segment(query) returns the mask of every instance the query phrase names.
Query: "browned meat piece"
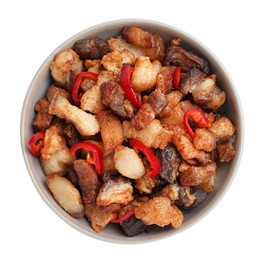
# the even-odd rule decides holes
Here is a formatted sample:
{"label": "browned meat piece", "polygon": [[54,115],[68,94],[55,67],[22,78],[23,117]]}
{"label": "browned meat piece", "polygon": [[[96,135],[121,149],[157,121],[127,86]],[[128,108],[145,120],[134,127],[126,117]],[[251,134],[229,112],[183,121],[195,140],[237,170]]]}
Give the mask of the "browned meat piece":
{"label": "browned meat piece", "polygon": [[171,224],[174,228],[178,228],[182,224],[183,220],[183,215],[181,211],[174,205],[172,205],[172,201],[169,198],[165,197],[154,197],[147,202],[143,203],[139,206],[135,208],[135,216],[137,219],[141,219],[146,225],[150,225],[155,224],[162,227]]}
{"label": "browned meat piece", "polygon": [[194,89],[195,89],[197,85],[206,75],[206,74],[199,69],[195,67],[191,69],[190,69],[185,75],[181,82],[180,87],[180,91],[185,94],[192,93]]}
{"label": "browned meat piece", "polygon": [[156,47],[156,43],[155,40],[154,35],[137,27],[126,27],[128,26],[124,27],[121,34],[124,39],[129,43],[131,43],[139,47],[144,48],[151,48]]}
{"label": "browned meat piece", "polygon": [[137,58],[140,56],[148,56],[152,62],[156,60],[162,61],[165,55],[165,51],[164,44],[162,37],[158,34],[154,34],[153,37],[156,44],[156,47],[150,48],[142,48],[131,43],[129,43],[125,40],[124,40],[122,36],[118,36],[117,38],[110,38],[108,41],[110,46],[112,50],[121,51],[126,49],[130,52]]}
{"label": "browned meat piece", "polygon": [[217,140],[217,142],[221,143],[225,141],[228,137],[229,138],[234,135],[235,131],[235,128],[231,121],[225,116],[223,116],[221,117],[215,121],[209,129],[215,136]]}
{"label": "browned meat piece", "polygon": [[34,108],[37,113],[34,120],[33,121],[33,126],[38,130],[45,131],[51,124],[53,117],[53,115],[51,115],[48,113],[49,103],[47,99],[45,98],[41,98],[36,104]]}
{"label": "browned meat piece", "polygon": [[171,109],[171,108],[166,109],[162,112],[160,116],[162,124],[169,125],[182,124],[183,122],[185,112],[189,110],[190,109],[195,107],[194,103],[193,105],[189,100],[184,100],[180,102],[175,107]]}
{"label": "browned meat piece", "polygon": [[113,178],[115,177],[110,178],[103,184],[97,197],[97,205],[101,206],[105,206],[109,205],[113,203],[124,204],[129,202],[133,200],[133,194],[132,196],[133,188],[130,181],[126,178],[120,176]]}
{"label": "browned meat piece", "polygon": [[89,39],[83,39],[79,40],[74,43],[73,50],[77,52],[79,54],[80,58],[84,60],[87,59],[100,59],[106,54],[111,51],[111,50],[108,43],[105,41],[97,37]]}
{"label": "browned meat piece", "polygon": [[165,108],[167,106],[168,102],[164,94],[156,91],[153,91],[149,96],[146,102],[151,105],[152,108],[155,114],[155,115],[159,115]]}
{"label": "browned meat piece", "polygon": [[83,203],[85,204],[90,203],[95,203],[99,188],[99,181],[98,176],[93,167],[93,166],[89,165],[86,160],[75,160],[74,163],[74,169],[78,177],[79,185],[81,190]]}
{"label": "browned meat piece", "polygon": [[201,106],[205,109],[215,110],[222,106],[226,99],[226,93],[216,86],[214,74],[212,76],[205,78],[199,82],[193,90],[192,93],[193,98],[195,102],[196,103]]}
{"label": "browned meat piece", "polygon": [[235,149],[232,144],[233,143],[230,143],[226,144],[218,144],[217,146],[217,150],[219,153],[220,162],[227,162],[231,161],[234,157],[236,152],[235,153]]}
{"label": "browned meat piece", "polygon": [[66,142],[69,147],[71,147],[73,146],[80,141],[80,135],[78,131],[76,129],[73,124],[68,123],[66,124],[65,125],[63,129],[63,133],[66,139]]}
{"label": "browned meat piece", "polygon": [[171,144],[167,146],[162,150],[158,150],[156,154],[159,159],[160,159],[161,163],[161,170],[159,174],[163,179],[170,183],[174,183],[175,182],[179,172],[178,171],[179,164],[181,163],[181,157],[176,148]]}
{"label": "browned meat piece", "polygon": [[86,204],[85,207],[85,214],[88,220],[89,220],[92,227],[97,233],[101,231],[110,221],[116,217],[117,213],[113,212],[114,211],[109,211],[106,209],[95,204]]}
{"label": "browned meat piece", "polygon": [[80,86],[83,92],[85,92],[89,90],[96,84],[96,80],[90,79],[86,78],[88,79],[84,79],[81,84]]}
{"label": "browned meat piece", "polygon": [[195,149],[192,143],[188,138],[183,135],[175,135],[173,138],[173,142],[179,152],[184,160],[186,161],[190,164],[194,165],[196,164],[196,160],[200,163],[204,165],[206,165],[210,160],[210,154],[203,151],[198,151],[200,150]]}
{"label": "browned meat piece", "polygon": [[164,43],[162,37],[157,33],[153,33],[153,34],[143,30],[137,27],[124,27],[122,31],[122,37],[129,43],[133,44],[138,47],[144,49],[145,49],[145,56],[149,56],[151,60],[151,61],[158,60],[162,60],[164,56]]}
{"label": "browned meat piece", "polygon": [[195,135],[193,140],[193,144],[196,149],[208,152],[210,152],[216,148],[216,139],[212,132],[207,129],[199,128],[198,127],[195,131]]}
{"label": "browned meat piece", "polygon": [[131,121],[136,130],[141,130],[152,122],[156,115],[158,115],[164,110],[168,103],[167,99],[166,99],[164,94],[155,92],[152,92],[149,96],[147,100],[138,111],[135,116]]}
{"label": "browned meat piece", "polygon": [[155,114],[150,104],[146,103],[144,104],[143,104],[136,114],[134,118],[132,118],[131,122],[132,124],[136,130],[142,130],[143,128],[151,123],[155,117]]}
{"label": "browned meat piece", "polygon": [[64,97],[72,103],[72,96],[70,92],[62,88],[58,87],[56,87],[53,83],[49,88],[47,94],[48,101],[51,102],[56,95],[59,95]]}
{"label": "browned meat piece", "polygon": [[120,85],[115,82],[111,80],[108,81],[103,83],[100,86],[102,97],[102,103],[107,107],[111,108],[114,113],[119,116],[123,118],[132,118],[133,116],[134,109],[131,104],[130,107],[127,102],[125,104],[125,98],[124,93]]}
{"label": "browned meat piece", "polygon": [[156,186],[157,182],[150,177],[149,176],[148,174],[144,174],[141,178],[135,180],[135,186],[137,190],[141,193],[151,194],[152,193],[152,189]]}
{"label": "browned meat piece", "polygon": [[79,189],[79,184],[78,177],[74,169],[74,164],[71,164],[68,168],[66,172],[65,173],[64,177],[66,177],[74,186],[75,187],[78,189]]}
{"label": "browned meat piece", "polygon": [[193,53],[193,52],[185,50],[185,49],[180,46],[172,44],[169,48],[167,48],[165,59],[165,65],[170,66],[180,66],[182,70],[186,72],[195,67],[199,68],[207,75],[209,74],[210,70],[210,68],[207,61]]}
{"label": "browned meat piece", "polygon": [[161,92],[161,93],[166,94],[172,91],[173,89],[173,79],[175,68],[175,66],[165,66],[164,68],[163,66],[157,76],[156,85],[156,89]]}
{"label": "browned meat piece", "polygon": [[114,115],[111,111],[102,111],[97,115],[97,119],[98,121],[100,126],[100,130],[103,143],[104,151],[104,155],[112,154],[117,146],[123,143],[124,139],[124,134],[122,125],[119,118]]}
{"label": "browned meat piece", "polygon": [[216,171],[216,164],[215,162],[211,162],[204,166],[191,166],[184,163],[180,165],[179,169],[180,173],[179,177],[182,186],[199,186],[200,184],[207,183],[215,173]]}

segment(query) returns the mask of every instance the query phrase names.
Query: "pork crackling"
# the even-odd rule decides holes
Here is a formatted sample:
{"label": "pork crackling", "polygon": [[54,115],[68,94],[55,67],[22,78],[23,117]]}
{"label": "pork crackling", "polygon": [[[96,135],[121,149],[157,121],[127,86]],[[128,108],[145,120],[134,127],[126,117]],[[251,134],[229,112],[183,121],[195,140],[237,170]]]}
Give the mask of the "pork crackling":
{"label": "pork crackling", "polygon": [[202,204],[213,190],[217,182],[219,164],[231,161],[235,155],[235,138],[238,132],[230,118],[222,112],[227,98],[226,92],[211,69],[212,65],[195,50],[187,47],[181,39],[175,38],[166,43],[160,33],[133,26],[120,27],[120,34],[104,39],[92,37],[77,40],[71,48],[58,52],[50,65],[51,82],[46,95],[40,98],[35,105],[34,109],[36,113],[32,125],[34,133],[29,142],[30,150],[34,155],[39,157],[40,164],[46,177],[46,184],[57,203],[74,218],[85,217],[95,232],[100,232],[109,225],[118,225],[127,236],[134,236],[146,231],[152,236],[154,228],[169,226],[177,229],[183,224],[185,212],[197,207]]}

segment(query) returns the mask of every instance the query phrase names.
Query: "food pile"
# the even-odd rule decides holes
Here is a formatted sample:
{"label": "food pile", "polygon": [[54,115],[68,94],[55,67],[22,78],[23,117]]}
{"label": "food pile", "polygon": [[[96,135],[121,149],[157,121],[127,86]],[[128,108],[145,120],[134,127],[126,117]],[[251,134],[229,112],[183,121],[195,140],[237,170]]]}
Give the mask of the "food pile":
{"label": "food pile", "polygon": [[86,217],[95,231],[100,233],[108,224],[120,226],[128,236],[134,236],[142,232],[149,232],[158,227],[170,225],[174,228],[180,228],[184,218],[184,212],[199,206],[213,189],[216,182],[217,168],[218,163],[227,163],[235,157],[235,149],[233,145],[235,138],[235,127],[229,118],[219,110],[226,100],[226,93],[216,84],[216,75],[211,73],[209,64],[204,58],[184,48],[181,40],[177,38],[171,40],[169,46],[165,46],[162,36],[157,32],[149,32],[137,27],[123,27],[119,35],[106,40],[96,37],[78,40],[70,49],[63,50],[56,54],[50,68],[53,83],[49,86],[46,96],[37,101],[35,108],[36,114],[32,123],[34,134],[29,141],[28,146],[33,155],[38,157],[46,178],[47,185],[58,204],[74,218]]}

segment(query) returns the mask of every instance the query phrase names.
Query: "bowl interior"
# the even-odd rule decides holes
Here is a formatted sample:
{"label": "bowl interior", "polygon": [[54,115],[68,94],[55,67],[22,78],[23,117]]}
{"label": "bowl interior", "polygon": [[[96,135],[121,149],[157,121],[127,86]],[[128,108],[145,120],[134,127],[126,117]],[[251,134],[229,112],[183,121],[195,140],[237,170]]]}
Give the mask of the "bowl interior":
{"label": "bowl interior", "polygon": [[[153,241],[162,238],[179,233],[188,228],[207,214],[220,200],[226,192],[234,177],[241,158],[243,143],[243,117],[240,102],[234,86],[228,74],[223,66],[212,52],[200,42],[181,30],[159,22],[143,20],[117,20],[95,26],[80,32],[64,42],[57,48],[50,55],[43,63],[37,72],[27,92],[24,102],[21,118],[21,144],[25,162],[32,180],[36,188],[43,199],[52,210],[67,223],[81,232],[89,236],[106,241],[120,243],[141,243]],[[56,202],[46,186],[45,177],[43,172],[37,159],[31,155],[27,148],[27,143],[32,133],[32,123],[34,116],[34,106],[38,99],[44,96],[51,82],[49,67],[56,53],[64,49],[72,47],[75,41],[84,38],[97,36],[101,38],[106,39],[119,34],[123,26],[137,26],[149,31],[155,32],[159,32],[167,44],[174,38],[181,38],[184,46],[205,58],[209,63],[213,71],[217,76],[217,84],[227,93],[227,101],[221,109],[228,115],[237,128],[237,137],[235,143],[237,153],[234,159],[228,164],[219,164],[217,172],[217,180],[216,185],[212,193],[210,193],[206,201],[199,207],[185,213],[185,219],[181,227],[177,230],[168,227],[149,234],[143,233],[138,236],[130,238],[123,235],[122,230],[117,228],[116,225],[110,224],[100,233],[98,234],[93,231],[85,218],[79,219],[74,219],[63,210]]]}

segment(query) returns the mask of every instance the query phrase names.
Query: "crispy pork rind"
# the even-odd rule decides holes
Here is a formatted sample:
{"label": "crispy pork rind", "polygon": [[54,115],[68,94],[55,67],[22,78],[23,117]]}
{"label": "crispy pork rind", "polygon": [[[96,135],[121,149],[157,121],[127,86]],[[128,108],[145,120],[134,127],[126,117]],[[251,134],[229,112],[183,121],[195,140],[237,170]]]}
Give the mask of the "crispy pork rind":
{"label": "crispy pork rind", "polygon": [[[157,33],[152,34],[135,27],[131,29],[128,27],[124,27],[123,31],[122,36],[118,36],[117,38],[109,38],[108,42],[112,50],[116,50],[120,51],[126,49],[130,51],[136,58],[140,56],[146,56],[150,57],[151,61],[157,60],[161,61],[164,59],[165,53],[164,43],[162,37]],[[139,40],[134,37],[135,35],[139,35],[141,39],[145,39],[143,41]],[[147,40],[145,36],[150,35]]]}
{"label": "crispy pork rind", "polygon": [[149,57],[141,56],[136,59],[135,67],[134,65],[134,70],[131,77],[131,83],[132,87],[136,92],[140,92],[152,89],[156,82],[157,75],[161,67],[161,65],[158,61],[154,61],[153,64],[150,60]]}
{"label": "crispy pork rind", "polygon": [[90,223],[92,228],[98,233],[103,229],[104,229],[107,224],[113,219],[116,217],[117,213],[113,211],[105,209],[104,207],[101,207],[94,203],[95,204],[86,204],[85,207],[85,214]]}
{"label": "crispy pork rind", "polygon": [[74,160],[74,157],[72,157],[67,146],[66,145],[66,141],[62,134],[62,126],[60,122],[55,122],[45,131],[44,144],[41,150],[40,164],[43,170],[46,175],[53,173],[63,174]]}
{"label": "crispy pork rind", "polygon": [[172,201],[169,198],[165,197],[154,197],[147,202],[145,203],[141,203],[141,205],[135,208],[135,216],[137,219],[141,219],[146,225],[151,225],[155,224],[159,226],[163,227],[170,224],[175,228],[176,228],[180,227],[183,221],[183,213],[174,205],[172,205]]}
{"label": "crispy pork rind", "polygon": [[48,160],[51,156],[53,154],[66,148],[66,141],[64,137],[62,135],[62,129],[59,123],[56,123],[51,126],[45,131],[44,142],[44,144],[41,150],[41,158],[45,160]]}
{"label": "crispy pork rind", "polygon": [[183,159],[189,163],[194,165],[198,162],[204,165],[206,165],[210,160],[210,154],[203,151],[197,150],[189,139],[183,135],[175,135],[173,138],[173,142],[176,147],[178,151],[181,155]]}
{"label": "crispy pork rind", "polygon": [[58,94],[52,100],[49,107],[49,113],[55,115],[61,119],[65,119],[69,122],[73,124],[82,136],[90,136],[94,135],[99,132],[100,129],[99,124],[95,116],[82,110],[79,108],[70,104],[68,100],[64,97]]}
{"label": "crispy pork rind", "polygon": [[100,131],[103,143],[104,151],[104,155],[111,154],[112,154],[117,146],[123,143],[124,139],[124,134],[122,125],[120,119],[113,114],[110,110],[106,111],[103,111],[99,113],[96,117],[99,123],[100,127]]}
{"label": "crispy pork rind", "polygon": [[132,194],[133,190],[130,180],[121,176],[120,176],[115,178],[113,177],[108,179],[101,187],[96,201],[98,206],[107,206],[114,203],[121,204],[126,204],[134,199]]}
{"label": "crispy pork rind", "polygon": [[86,90],[84,94],[82,96],[80,102],[80,106],[82,110],[90,112],[94,114],[97,114],[105,109],[105,107],[102,102],[101,97],[101,92],[100,87],[98,84],[94,84],[90,89]]}
{"label": "crispy pork rind", "polygon": [[132,149],[128,147],[122,146],[124,145],[118,145],[115,150],[113,160],[114,158],[115,167],[121,175],[122,175],[131,179],[138,179],[142,177],[144,175],[145,171],[144,165],[141,159],[137,153]]}
{"label": "crispy pork rind", "polygon": [[79,191],[77,190],[69,180],[56,174],[49,174],[51,175],[47,175],[46,179],[48,188],[49,188],[53,195],[55,199],[63,209],[64,209],[72,216],[76,218],[80,218],[80,217],[84,216],[84,209]]}
{"label": "crispy pork rind", "polygon": [[[152,120],[150,124],[148,124],[145,128],[141,130],[137,130],[133,127],[131,122],[129,121],[124,121],[123,123],[124,135],[125,139],[129,139],[131,138],[136,139],[140,141],[145,145],[149,147],[154,147],[155,140],[161,132],[162,128],[163,129],[161,124],[159,120],[155,119],[153,120]],[[159,148],[157,147],[155,147],[155,148]]]}
{"label": "crispy pork rind", "polygon": [[75,158],[71,156],[71,155],[68,148],[66,148],[52,154],[47,160],[42,158],[40,158],[40,163],[43,170],[46,175],[53,173],[62,174],[62,175],[67,171],[69,167],[73,162]]}
{"label": "crispy pork rind", "polygon": [[204,166],[191,166],[184,163],[180,165],[179,169],[180,173],[179,178],[180,178],[180,182],[182,186],[198,186],[205,183],[209,182],[209,181],[212,177],[212,176],[216,174],[216,169],[217,167],[215,162],[211,162]]}
{"label": "crispy pork rind", "polygon": [[54,61],[52,62],[50,66],[51,74],[54,79],[58,85],[68,90],[71,90],[75,77],[81,72],[83,67],[83,63],[80,59],[78,54],[74,51],[72,49],[68,49],[60,52],[56,54]]}
{"label": "crispy pork rind", "polygon": [[101,61],[101,63],[105,69],[115,74],[118,74],[121,70],[124,64],[133,64],[135,63],[135,59],[134,55],[130,52],[127,50],[125,49],[121,51],[115,51],[117,50],[108,53],[107,55],[104,55]]}

